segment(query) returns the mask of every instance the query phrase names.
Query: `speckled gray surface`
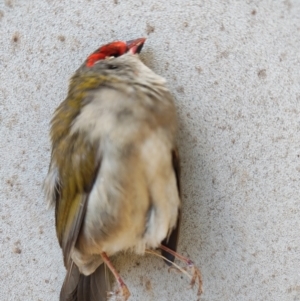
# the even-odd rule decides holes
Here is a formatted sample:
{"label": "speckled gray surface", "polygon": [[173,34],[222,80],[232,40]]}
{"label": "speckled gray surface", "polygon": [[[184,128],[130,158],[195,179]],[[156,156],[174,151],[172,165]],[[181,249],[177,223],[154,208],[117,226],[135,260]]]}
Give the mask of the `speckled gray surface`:
{"label": "speckled gray surface", "polygon": [[[0,228],[0,301],[15,301],[19,300],[48,301],[57,300],[64,273],[61,255],[55,236],[53,210],[46,209],[41,188],[47,170],[49,158],[49,122],[53,111],[66,95],[68,79],[86,56],[103,43],[116,39],[130,39],[142,36],[148,37],[142,57],[156,72],[166,77],[176,100],[181,127],[179,141],[182,158],[183,220],[179,251],[192,258],[202,271],[205,291],[202,301],[292,301],[300,300],[300,204],[299,200],[300,162],[300,1],[208,1],[198,0],[150,1],[120,0],[101,1],[91,0],[62,1],[54,0],[0,0],[0,151],[0,183],[1,187]],[[132,293],[131,301],[176,300],[197,300],[195,290],[189,289],[187,279],[176,273],[171,273],[160,259],[150,256],[121,255],[115,260]]]}

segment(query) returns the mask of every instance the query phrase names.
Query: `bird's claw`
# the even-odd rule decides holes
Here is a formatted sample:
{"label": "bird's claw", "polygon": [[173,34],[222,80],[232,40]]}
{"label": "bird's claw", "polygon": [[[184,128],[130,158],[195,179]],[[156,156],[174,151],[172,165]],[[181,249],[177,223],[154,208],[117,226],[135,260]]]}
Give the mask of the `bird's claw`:
{"label": "bird's claw", "polygon": [[115,292],[108,292],[108,297],[116,296],[116,300],[123,301],[127,301],[131,295],[129,290],[125,284],[122,284],[119,289]]}
{"label": "bird's claw", "polygon": [[200,271],[195,265],[191,265],[190,267],[189,265],[189,269],[191,269],[192,277],[191,283],[190,284],[192,289],[197,282],[198,288],[197,295],[200,296],[203,292],[203,285],[202,276]]}

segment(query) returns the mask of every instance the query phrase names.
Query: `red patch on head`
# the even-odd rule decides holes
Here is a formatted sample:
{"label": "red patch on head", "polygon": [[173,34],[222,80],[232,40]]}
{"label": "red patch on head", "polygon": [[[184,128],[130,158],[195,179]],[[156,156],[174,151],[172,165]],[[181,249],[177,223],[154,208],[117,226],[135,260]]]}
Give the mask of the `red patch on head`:
{"label": "red patch on head", "polygon": [[122,55],[126,53],[128,49],[127,48],[126,42],[118,41],[116,41],[103,46],[98,49],[87,58],[86,65],[88,67],[92,67],[97,61],[105,59],[106,57],[110,57],[112,56],[117,57]]}

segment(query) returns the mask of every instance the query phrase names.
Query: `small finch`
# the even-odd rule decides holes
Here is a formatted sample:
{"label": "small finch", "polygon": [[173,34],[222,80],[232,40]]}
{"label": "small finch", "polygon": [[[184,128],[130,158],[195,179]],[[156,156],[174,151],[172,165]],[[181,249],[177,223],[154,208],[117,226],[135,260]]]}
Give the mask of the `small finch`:
{"label": "small finch", "polygon": [[141,38],[127,42],[116,41],[103,46],[90,55],[71,78],[67,97],[58,107],[51,122],[51,138],[52,146],[51,161],[44,185],[46,197],[50,204],[55,204],[56,232],[62,250],[67,273],[60,294],[60,301],[97,301],[106,300],[109,287],[105,265],[114,274],[119,286],[118,294],[126,301],[130,295],[129,290],[111,263],[109,257],[121,251],[129,250],[139,254],[144,254],[146,249],[162,248],[162,254],[169,262],[174,260],[178,237],[180,214],[179,161],[175,142],[177,130],[176,112],[173,100],[165,84],[165,80],[156,74],[143,64],[138,55],[144,45],[145,39]]}

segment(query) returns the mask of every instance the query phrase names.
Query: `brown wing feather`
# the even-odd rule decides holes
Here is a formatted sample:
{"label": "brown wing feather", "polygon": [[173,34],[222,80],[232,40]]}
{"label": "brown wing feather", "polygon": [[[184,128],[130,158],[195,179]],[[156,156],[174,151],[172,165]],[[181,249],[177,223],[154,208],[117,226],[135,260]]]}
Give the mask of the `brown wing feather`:
{"label": "brown wing feather", "polygon": [[[100,166],[100,160],[96,158],[96,147],[88,144],[82,139],[73,135],[72,137],[67,136],[61,143],[58,143],[53,151],[53,160],[58,167],[59,189],[57,195],[55,215],[56,217],[56,228],[58,239],[63,251],[65,267],[68,269],[71,263],[70,258],[72,250],[77,240],[80,229],[84,220],[89,194],[92,188]],[[72,150],[76,148],[76,153]]]}
{"label": "brown wing feather", "polygon": [[73,76],[70,82],[68,97],[60,104],[55,113],[51,123],[51,138],[53,147],[51,162],[58,171],[57,184],[54,186],[59,190],[56,194],[56,229],[59,242],[63,250],[65,265],[68,268],[71,249],[75,244],[84,218],[88,196],[92,188],[100,166],[100,161],[98,152],[100,143],[91,143],[86,139],[84,134],[72,133],[71,129],[74,121],[80,113],[83,106],[87,104],[88,93],[91,89],[98,88],[103,84],[103,79],[101,76],[93,75],[82,77],[79,72]]}
{"label": "brown wing feather", "polygon": [[[91,276],[85,276],[80,274],[78,268],[74,263],[71,258],[72,251],[77,241],[84,219],[87,207],[89,194],[92,189],[101,165],[101,160],[96,158],[97,151],[95,146],[90,145],[75,136],[71,138],[68,137],[62,142],[62,146],[58,143],[52,154],[62,154],[56,160],[58,166],[60,166],[59,175],[59,185],[55,186],[60,188],[56,194],[56,228],[59,241],[63,251],[65,265],[67,269],[67,273],[60,294],[60,301],[79,301],[106,300],[106,294],[107,290],[103,266],[98,268]],[[69,157],[63,156],[64,152],[69,153]],[[71,150],[76,147],[76,154]],[[64,150],[64,147],[68,147],[72,149]],[[73,139],[73,144],[69,140]]]}
{"label": "brown wing feather", "polygon": [[[180,224],[181,220],[181,210],[179,209],[176,227],[173,229],[169,236],[162,242],[162,246],[163,245],[174,251],[176,251],[179,237]],[[180,162],[179,155],[177,150],[173,150],[172,153],[172,162],[174,171],[176,178],[178,193],[180,198],[181,198],[181,194],[180,175]],[[174,262],[174,256],[165,251],[162,250],[162,255],[169,260],[173,262]],[[170,263],[166,261],[165,262],[169,265],[171,264]]]}
{"label": "brown wing feather", "polygon": [[[84,135],[80,135],[71,131],[73,122],[80,113],[83,106],[87,104],[88,95],[88,91],[94,88],[99,88],[103,83],[103,77],[96,75],[81,78],[80,74],[77,74],[71,79],[68,96],[64,102],[58,107],[52,120],[51,133],[51,138],[53,147],[51,160],[52,170],[57,171],[57,176],[55,186],[54,184],[56,229],[58,239],[64,255],[64,263],[67,270],[67,274],[61,291],[60,298],[61,301],[90,300],[90,295],[94,294],[98,300],[106,300],[103,296],[107,291],[104,272],[100,267],[91,275],[87,277],[80,274],[77,266],[73,262],[71,258],[72,251],[77,241],[85,217],[89,195],[92,189],[100,168],[101,160],[99,153],[100,141],[92,143],[87,140]],[[102,292],[98,289],[101,282]]]}

